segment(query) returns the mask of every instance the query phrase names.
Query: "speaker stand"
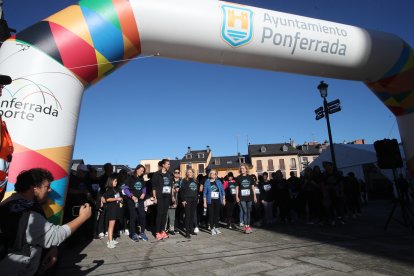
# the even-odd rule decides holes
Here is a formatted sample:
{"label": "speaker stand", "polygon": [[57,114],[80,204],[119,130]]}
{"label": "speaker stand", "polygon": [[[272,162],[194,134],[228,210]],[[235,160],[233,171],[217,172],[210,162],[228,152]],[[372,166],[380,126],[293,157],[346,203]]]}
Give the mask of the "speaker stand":
{"label": "speaker stand", "polygon": [[[395,168],[392,169],[393,173],[393,176],[394,180],[393,184],[396,189],[397,194],[397,198],[395,200],[394,198],[394,203],[392,209],[384,227],[384,230],[386,230],[391,220],[392,219],[393,219],[402,225],[406,227],[410,227],[410,226],[414,229],[414,214],[413,210],[409,207],[409,202],[406,202],[405,198],[402,197],[399,185],[397,185],[397,181],[396,170]],[[395,218],[394,219],[394,215],[395,209],[399,206],[400,206],[402,218],[402,221]]]}

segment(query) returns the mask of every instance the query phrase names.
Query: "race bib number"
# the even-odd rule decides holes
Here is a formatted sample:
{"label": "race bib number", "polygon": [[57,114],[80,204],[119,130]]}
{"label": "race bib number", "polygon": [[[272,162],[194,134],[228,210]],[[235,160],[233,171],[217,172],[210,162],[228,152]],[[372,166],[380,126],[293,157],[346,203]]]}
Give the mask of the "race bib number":
{"label": "race bib number", "polygon": [[163,186],[163,188],[162,193],[165,194],[170,194],[171,192],[171,187],[169,186]]}
{"label": "race bib number", "polygon": [[214,199],[219,199],[219,192],[211,192],[211,198]]}
{"label": "race bib number", "polygon": [[264,190],[267,192],[271,190],[271,185],[269,184],[267,184],[263,186]]}
{"label": "race bib number", "polygon": [[236,194],[236,189],[234,188],[231,189],[231,194],[234,195]]}
{"label": "race bib number", "polygon": [[255,192],[256,194],[260,194],[260,189],[259,188],[255,188]]}
{"label": "race bib number", "polygon": [[250,196],[250,189],[242,189],[241,192],[241,196]]}

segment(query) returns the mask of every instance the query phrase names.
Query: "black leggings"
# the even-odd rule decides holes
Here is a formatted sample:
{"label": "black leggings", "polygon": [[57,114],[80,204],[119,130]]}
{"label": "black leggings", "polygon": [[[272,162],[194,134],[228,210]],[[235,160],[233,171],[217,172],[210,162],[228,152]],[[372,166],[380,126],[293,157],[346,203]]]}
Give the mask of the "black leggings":
{"label": "black leggings", "polygon": [[167,221],[168,209],[170,205],[171,200],[171,196],[162,196],[158,198],[157,199],[157,209],[156,224],[155,233],[159,233],[165,230],[165,228]]}
{"label": "black leggings", "polygon": [[208,210],[210,227],[213,228],[215,228],[219,226],[220,207],[220,201],[216,199],[212,199],[211,202],[211,204],[208,204]]}
{"label": "black leggings", "polygon": [[193,233],[194,229],[194,225],[195,213],[197,209],[197,204],[196,200],[187,200],[186,203],[187,203],[185,207],[185,222],[186,234],[188,234]]}
{"label": "black leggings", "polygon": [[229,224],[233,223],[233,216],[235,204],[235,202],[231,201],[226,201],[225,210],[226,222]]}
{"label": "black leggings", "polygon": [[144,201],[142,200],[138,200],[138,206],[139,207],[135,208],[135,203],[132,199],[128,199],[127,203],[129,212],[129,218],[130,216],[129,223],[129,233],[130,237],[131,237],[136,234],[136,228],[139,217],[139,224],[141,229],[141,233],[145,233],[146,221],[146,216],[144,206]]}

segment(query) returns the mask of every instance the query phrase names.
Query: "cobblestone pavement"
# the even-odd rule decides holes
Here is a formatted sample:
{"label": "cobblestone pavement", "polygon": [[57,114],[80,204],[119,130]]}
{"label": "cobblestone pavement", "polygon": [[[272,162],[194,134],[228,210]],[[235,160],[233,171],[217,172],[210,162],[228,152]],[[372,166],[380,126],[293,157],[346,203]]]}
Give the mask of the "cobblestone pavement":
{"label": "cobblestone pavement", "polygon": [[[384,225],[393,204],[386,201],[375,201],[363,210],[363,215],[357,219],[347,221],[346,225],[331,227],[324,227],[317,225],[309,225],[303,222],[297,221],[290,225],[276,225],[270,228],[255,228],[252,234],[247,235],[238,230],[222,229],[222,235],[211,236],[206,230],[188,241],[181,235],[176,235],[166,240],[158,242],[151,236],[149,242],[141,242],[135,243],[127,237],[121,237],[116,249],[107,249],[106,239],[93,241],[83,246],[62,248],[62,258],[56,275],[225,275],[373,275],[414,275],[414,231],[401,225],[393,220],[385,232]],[[394,217],[398,217],[397,211]]]}

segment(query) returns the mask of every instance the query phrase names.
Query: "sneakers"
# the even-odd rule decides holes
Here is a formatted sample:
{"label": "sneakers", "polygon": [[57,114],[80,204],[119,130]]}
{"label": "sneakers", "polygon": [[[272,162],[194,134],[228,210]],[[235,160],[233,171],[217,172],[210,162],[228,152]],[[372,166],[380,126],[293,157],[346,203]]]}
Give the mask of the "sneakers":
{"label": "sneakers", "polygon": [[211,231],[211,235],[215,235],[221,233],[219,232],[218,232],[216,228],[212,228]]}
{"label": "sneakers", "polygon": [[161,234],[163,239],[169,238],[168,234],[164,231],[162,231]]}
{"label": "sneakers", "polygon": [[246,234],[249,234],[253,232],[251,227],[245,227],[244,231],[245,231]]}
{"label": "sneakers", "polygon": [[191,239],[191,236],[188,232],[185,237],[187,239]]}
{"label": "sneakers", "polygon": [[221,234],[221,231],[217,228],[215,228],[216,235],[217,234]]}
{"label": "sneakers", "polygon": [[111,243],[114,245],[117,245],[119,242],[115,240],[111,240],[113,241],[107,241],[107,245]]}
{"label": "sneakers", "polygon": [[140,239],[144,241],[148,241],[148,238],[145,233],[141,233],[139,236],[139,240]]}
{"label": "sneakers", "polygon": [[241,228],[244,228],[244,223],[241,222],[239,225]]}
{"label": "sneakers", "polygon": [[124,229],[126,230],[124,232],[125,236],[129,236],[129,234],[130,234],[128,229]]}
{"label": "sneakers", "polygon": [[134,235],[130,237],[133,241],[138,242],[139,240],[139,236],[136,234],[134,234]]}
{"label": "sneakers", "polygon": [[99,238],[100,239],[101,239],[105,237],[105,235],[102,231],[101,234],[100,232],[98,236]]}
{"label": "sneakers", "polygon": [[195,233],[199,233],[200,231],[198,227],[195,227],[194,232]]}
{"label": "sneakers", "polygon": [[105,232],[105,236],[108,236],[108,232]]}
{"label": "sneakers", "polygon": [[163,239],[163,237],[161,233],[156,233],[156,240],[159,241]]}
{"label": "sneakers", "polygon": [[116,246],[113,242],[114,241],[108,241],[107,245],[107,249],[108,248],[112,249],[117,247]]}

